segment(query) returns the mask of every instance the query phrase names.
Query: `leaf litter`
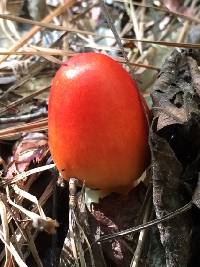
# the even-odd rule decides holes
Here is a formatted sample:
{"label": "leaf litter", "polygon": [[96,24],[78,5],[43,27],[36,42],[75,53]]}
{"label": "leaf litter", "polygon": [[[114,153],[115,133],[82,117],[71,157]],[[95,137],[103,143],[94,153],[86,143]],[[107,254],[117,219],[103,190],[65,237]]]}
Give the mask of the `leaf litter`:
{"label": "leaf litter", "polygon": [[[0,134],[1,198],[0,205],[1,227],[0,238],[2,242],[0,256],[3,266],[70,266],[199,266],[199,219],[200,196],[199,159],[200,138],[199,119],[200,98],[199,89],[199,27],[192,24],[199,23],[198,1],[165,1],[149,1],[133,2],[127,1],[74,1],[70,0],[60,1],[34,1],[35,5],[22,1],[5,1],[7,5],[2,7],[1,26],[5,41],[1,41],[0,90],[0,101],[1,127]],[[71,190],[58,174],[49,153],[47,131],[47,114],[38,113],[39,119],[34,115],[42,108],[46,108],[48,104],[47,95],[51,79],[62,62],[75,53],[93,51],[105,53],[122,63],[127,68],[137,81],[142,93],[152,106],[153,120],[150,126],[150,135],[149,139],[153,161],[139,183],[125,198],[114,193],[102,199],[97,203],[91,203],[91,208],[85,207],[84,188],[80,190],[74,183]],[[38,11],[39,2],[46,8]],[[69,196],[72,202],[68,201]]]}

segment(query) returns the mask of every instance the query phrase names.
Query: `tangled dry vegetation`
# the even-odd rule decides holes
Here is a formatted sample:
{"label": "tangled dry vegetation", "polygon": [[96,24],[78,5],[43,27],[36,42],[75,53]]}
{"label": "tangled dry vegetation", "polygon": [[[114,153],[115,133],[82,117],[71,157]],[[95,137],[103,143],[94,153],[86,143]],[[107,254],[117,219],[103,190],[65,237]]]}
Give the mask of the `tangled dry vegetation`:
{"label": "tangled dry vegetation", "polygon": [[[0,3],[0,176],[0,215],[1,219],[0,234],[0,256],[1,266],[9,267],[14,266],[77,266],[122,266],[126,267],[153,266],[181,267],[188,266],[194,267],[200,265],[199,251],[200,247],[199,178],[200,162],[200,77],[199,70],[200,58],[199,54],[200,26],[199,0],[172,1],[163,1],[143,0],[139,1],[123,0],[43,0],[39,1],[3,0]],[[152,110],[153,117],[149,139],[152,157],[151,164],[144,174],[139,185],[133,189],[125,199],[116,194],[112,194],[95,203],[84,205],[88,200],[85,193],[87,189],[76,189],[74,179],[68,184],[60,178],[52,161],[48,147],[47,111],[49,90],[52,78],[63,61],[76,54],[88,51],[93,51],[107,54],[123,64],[137,82],[141,91]]]}

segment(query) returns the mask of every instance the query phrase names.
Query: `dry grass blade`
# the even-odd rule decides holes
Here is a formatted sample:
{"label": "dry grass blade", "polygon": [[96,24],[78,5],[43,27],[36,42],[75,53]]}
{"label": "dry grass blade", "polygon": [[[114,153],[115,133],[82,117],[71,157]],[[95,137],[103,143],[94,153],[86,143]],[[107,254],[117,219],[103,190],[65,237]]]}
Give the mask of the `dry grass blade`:
{"label": "dry grass blade", "polygon": [[[0,51],[0,55],[20,55],[37,56],[41,56],[47,59],[48,60],[53,61],[49,59],[48,56],[56,55],[61,56],[66,55],[70,57],[71,57],[78,54],[71,51],[59,49],[54,49],[38,47],[37,49],[40,51],[22,51],[10,52]],[[137,67],[141,67],[158,71],[160,70],[158,67],[146,64],[138,63],[134,63],[136,62],[131,63],[129,62],[130,65]],[[127,64],[127,63],[125,60],[115,57],[112,58],[122,63]],[[106,50],[106,47],[101,47],[96,46],[93,48]],[[58,60],[60,61],[53,62],[57,64],[62,64],[62,61]],[[107,48],[110,50],[119,50],[117,49],[112,49],[108,47]],[[27,78],[28,79],[31,77]],[[87,48],[87,45],[86,46]],[[6,93],[7,95],[7,92]]]}
{"label": "dry grass blade", "polygon": [[72,251],[73,256],[75,261],[75,265],[78,267],[80,262],[81,267],[84,267],[85,265],[82,260],[82,256],[79,263],[78,254],[79,250],[77,246],[76,237],[77,239],[75,232],[76,227],[75,220],[75,210],[77,203],[76,199],[77,183],[76,185],[77,181],[75,178],[70,178],[69,183],[69,234]]}
{"label": "dry grass blade", "polygon": [[94,267],[95,267],[95,263],[91,247],[91,245],[83,229],[79,223],[76,214],[75,217],[75,221],[78,228],[81,234],[82,234],[85,241],[87,245],[87,248],[89,252],[91,261],[91,266]]}
{"label": "dry grass blade", "polygon": [[40,131],[47,130],[47,127],[48,123],[47,119],[41,119],[41,120],[33,122],[20,125],[12,127],[7,128],[2,130],[0,130],[0,139],[3,139],[20,133],[24,133]]}
{"label": "dry grass blade", "polygon": [[7,196],[7,197],[9,204],[17,209],[22,213],[30,220],[32,221],[32,224],[34,228],[41,230],[43,230],[51,234],[55,233],[56,231],[56,227],[58,227],[58,223],[54,220],[50,218],[46,217],[46,216],[38,202],[36,197],[18,188],[18,186],[16,190],[16,186],[14,186],[15,192],[21,196],[22,197],[29,200],[37,205],[40,215],[39,215],[34,212],[30,211],[26,209],[20,205],[17,204],[11,200],[8,187],[6,188]]}
{"label": "dry grass blade", "polygon": [[[11,40],[12,43],[16,43],[14,42],[16,41],[14,37],[16,37],[16,39],[20,39],[20,37],[18,33],[15,28],[14,24],[11,22],[12,23],[8,22],[4,21],[6,20],[0,19],[0,24],[1,28],[3,31],[6,37],[10,40]],[[8,13],[6,5],[7,5],[7,0],[2,0],[0,3],[0,13],[4,14],[7,13]]]}
{"label": "dry grass blade", "polygon": [[[91,246],[86,234],[85,234],[84,230],[79,221],[80,216],[79,215],[76,208],[77,206],[79,210],[82,210],[85,206],[84,193],[85,195],[85,188],[84,184],[81,191],[81,195],[78,201],[76,193],[77,187],[77,182],[78,182],[75,178],[71,178],[69,182],[69,207],[70,205],[69,214],[69,234],[72,251],[76,266],[86,267],[87,263],[85,257],[85,250],[88,250],[89,252],[91,264],[92,267],[95,267],[95,262]],[[84,240],[88,248],[84,249],[82,244],[84,244],[83,240]],[[67,236],[66,239],[68,239]]]}
{"label": "dry grass blade", "polygon": [[69,211],[69,230],[70,240],[73,256],[75,261],[75,265],[78,267],[79,267],[78,254],[75,240],[74,229],[74,223],[75,223],[73,214],[73,210],[71,208]]}
{"label": "dry grass blade", "polygon": [[[137,1],[131,1],[134,6],[149,8],[151,8],[155,10],[169,14],[176,16],[174,17],[182,18],[191,22],[197,23],[198,24],[200,23],[200,19],[197,17],[193,17],[183,14],[179,12],[177,12],[170,10],[165,7],[159,7],[154,5],[150,5],[136,2]],[[130,0],[117,0],[115,1],[121,2],[130,3]]]}
{"label": "dry grass blade", "polygon": [[[43,265],[38,253],[37,249],[35,245],[34,240],[35,235],[33,235],[29,229],[26,229],[26,233],[28,238],[28,245],[30,249],[34,259],[37,265],[37,267],[43,267]],[[26,254],[25,257],[26,259]]]}
{"label": "dry grass blade", "polygon": [[[10,52],[16,51],[30,40],[41,28],[40,26],[35,26],[18,41],[14,46],[10,48]],[[61,14],[74,3],[74,0],[69,0],[65,1],[65,4],[59,6],[51,13],[45,17],[42,21],[43,23],[47,23],[51,21],[53,18],[53,17],[57,16]],[[0,60],[0,64],[6,59],[9,57],[7,56],[6,56],[1,59]],[[3,18],[3,15],[0,15],[1,18]]]}
{"label": "dry grass blade", "polygon": [[[34,51],[33,49],[29,49],[29,51],[19,51],[11,52],[0,51],[0,55],[21,55],[19,56],[23,55],[38,56],[43,56],[43,57],[47,56],[58,55],[60,56],[65,55],[74,55],[75,53],[65,50],[47,49],[50,51],[45,51],[45,49],[42,51]],[[41,47],[40,49],[42,50]]]}
{"label": "dry grass blade", "polygon": [[137,42],[141,42],[150,44],[154,44],[164,46],[170,47],[185,48],[200,48],[200,44],[186,43],[169,42],[163,41],[156,41],[150,40],[140,39],[142,40],[134,39],[128,39],[131,41]]}
{"label": "dry grass blade", "polygon": [[[1,199],[0,202],[0,211],[2,226],[3,231],[4,235],[5,242],[8,244],[10,243],[9,226],[8,225],[7,213],[5,205]],[[10,252],[6,246],[5,245],[5,249],[6,259],[4,267],[8,267],[11,266],[12,256]]]}
{"label": "dry grass blade", "polygon": [[[70,29],[62,26],[57,26],[53,24],[44,23],[36,21],[34,21],[26,19],[26,22],[29,24],[37,25],[41,27],[45,27],[47,28],[65,31],[77,33],[94,36],[101,38],[102,38],[116,39],[117,38],[112,36],[99,34],[93,32],[81,30],[74,29]],[[173,47],[190,48],[200,48],[200,44],[184,43],[170,42],[160,41],[156,41],[143,39],[125,38],[120,38],[120,43],[121,41],[121,40],[131,42],[129,41],[136,42],[147,43],[151,44],[155,44],[165,46]],[[16,49],[12,49],[7,53],[13,52],[18,50],[18,48],[14,48]],[[19,46],[19,47],[23,46],[25,42],[24,43]],[[198,20],[198,23],[200,23],[200,20]],[[0,59],[0,63],[2,62]],[[13,16],[12,19],[14,20]],[[27,53],[28,55],[28,52],[24,52]],[[19,20],[17,19],[16,19],[17,21]],[[5,60],[7,58],[6,56]],[[2,16],[1,14],[0,17]]]}
{"label": "dry grass blade", "polygon": [[25,102],[41,94],[46,91],[50,88],[50,85],[48,85],[44,87],[37,91],[33,93],[28,96],[16,101],[11,103],[12,104],[7,105],[6,108],[0,110],[0,115],[2,115],[6,113],[7,111],[16,107],[19,105],[20,105]]}
{"label": "dry grass blade", "polygon": [[33,174],[47,170],[51,169],[55,167],[55,164],[48,164],[50,165],[40,166],[42,167],[37,167],[25,172],[22,172],[14,177],[10,182],[6,181],[3,182],[3,185],[9,184],[13,184]]}
{"label": "dry grass blade", "polygon": [[44,212],[41,206],[40,206],[38,201],[36,197],[29,193],[19,188],[17,185],[13,185],[13,190],[14,188],[15,193],[21,196],[26,199],[27,199],[33,203],[36,204],[39,213],[42,218],[46,219],[46,217]]}
{"label": "dry grass blade", "polygon": [[[30,232],[29,225],[29,221],[22,222],[20,223],[17,219],[15,213],[16,215],[16,210],[10,209],[9,208],[8,217],[9,224],[11,221],[11,219],[14,220],[16,225],[17,225],[17,229],[13,229],[10,238],[10,242],[12,242],[13,243],[15,247],[17,247],[19,252],[21,251],[23,246],[22,244],[27,244],[29,248],[29,250],[25,251],[23,258],[24,262],[30,253],[32,254],[34,259],[38,266],[42,267],[43,266],[36,247],[34,243],[34,240],[39,232],[35,229],[31,229],[31,234]],[[38,208],[38,206],[43,206],[49,198],[52,193],[53,187],[53,181],[51,181],[37,202],[38,204],[33,207],[32,212],[37,212]],[[16,202],[22,204],[23,199],[19,194],[15,199]],[[5,254],[3,250],[0,256],[0,260],[2,260],[5,255]],[[31,198],[35,198],[33,195],[29,194]],[[30,184],[31,180],[31,179],[27,180]],[[10,224],[11,229],[12,229],[12,224]],[[27,189],[27,186],[24,187]],[[23,215],[22,213],[21,216]]]}
{"label": "dry grass blade", "polygon": [[[19,17],[11,15],[0,14],[0,18],[9,20],[17,22],[24,23],[37,26],[48,28],[50,29],[64,31],[81,33],[86,34],[103,37],[106,38],[115,38],[112,36],[99,35],[93,32],[84,31],[75,29],[73,29],[63,26],[56,25],[51,23],[48,23],[46,18],[42,21],[36,21]],[[133,1],[133,5],[148,8],[152,8],[157,10],[160,11],[175,15],[177,17],[183,18],[191,22],[195,23],[200,24],[200,20],[196,17],[191,17],[178,12],[174,12],[162,7],[158,7],[154,6],[141,4]],[[59,15],[64,11],[62,9],[66,10],[66,8],[71,6],[76,1],[69,0],[68,3],[65,3],[65,6],[61,6],[54,10],[55,14],[57,14],[52,17]],[[60,7],[61,11],[57,11]],[[131,3],[128,0],[127,3]],[[124,40],[124,37],[120,39]],[[52,19],[48,20],[49,21]]]}
{"label": "dry grass blade", "polygon": [[[8,205],[7,203],[7,199],[5,199],[4,204],[6,204],[7,214],[7,220],[9,224],[10,230],[10,237],[9,242],[11,242],[16,247],[18,252],[23,259],[24,259],[22,253],[20,253],[20,249],[21,245],[19,242],[20,240],[24,240],[21,242],[25,242],[26,240],[26,235],[25,231],[20,225],[16,217],[16,216],[12,210]],[[0,256],[0,261],[2,261],[5,256],[5,250],[2,250]],[[15,223],[17,227],[17,229],[15,230],[11,222],[12,219]]]}
{"label": "dry grass blade", "polygon": [[[128,3],[125,2],[126,8],[128,12],[129,14],[130,12],[130,16],[132,21],[135,34],[137,39],[141,39],[140,31],[139,30],[139,26],[138,19],[136,13],[135,8],[132,2],[129,2],[130,6],[130,8],[128,7]],[[138,48],[140,52],[141,55],[142,53],[142,43],[138,42]]]}
{"label": "dry grass blade", "polygon": [[15,248],[11,242],[8,244],[5,240],[3,236],[3,234],[1,230],[0,231],[0,238],[3,243],[12,255],[19,267],[28,267],[21,257],[19,255]]}
{"label": "dry grass blade", "polygon": [[[0,14],[0,18],[2,17],[5,19],[12,19],[13,21],[22,22],[32,25],[34,25],[50,29],[55,30],[63,31],[80,34],[89,35],[100,38],[117,39],[113,36],[109,35],[100,34],[90,31],[76,29],[70,28],[63,26],[59,26],[51,23],[47,23],[25,19],[22,18],[9,15],[10,16],[6,15],[5,16]],[[142,40],[139,40],[131,38],[121,38],[118,40],[131,41],[137,41],[142,42]],[[18,49],[14,50],[8,51],[10,52],[18,51],[16,50]]]}

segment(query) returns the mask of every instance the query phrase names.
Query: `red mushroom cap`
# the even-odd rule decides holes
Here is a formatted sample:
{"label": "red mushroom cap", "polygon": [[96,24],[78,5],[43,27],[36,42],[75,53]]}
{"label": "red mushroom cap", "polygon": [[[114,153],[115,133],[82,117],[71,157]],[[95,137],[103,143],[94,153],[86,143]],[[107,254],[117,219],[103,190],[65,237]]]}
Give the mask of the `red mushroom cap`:
{"label": "red mushroom cap", "polygon": [[100,189],[111,192],[120,192],[130,190],[134,181],[139,178],[149,163],[148,126],[144,104],[142,99],[139,93],[135,82],[124,68],[117,62],[105,55],[97,53],[84,53],[73,57],[62,65],[54,77],[50,93],[49,102],[48,129],[49,127],[49,145],[52,156],[55,163],[62,176],[66,179],[73,177],[85,182],[88,187]]}

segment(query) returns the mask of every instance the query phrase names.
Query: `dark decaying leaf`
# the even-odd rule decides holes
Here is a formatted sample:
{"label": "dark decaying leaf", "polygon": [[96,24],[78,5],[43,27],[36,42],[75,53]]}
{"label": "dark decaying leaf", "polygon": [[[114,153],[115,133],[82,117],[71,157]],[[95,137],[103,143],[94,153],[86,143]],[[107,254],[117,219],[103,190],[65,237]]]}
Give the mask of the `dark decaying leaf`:
{"label": "dark decaying leaf", "polygon": [[[152,156],[153,154],[152,162],[153,184],[153,200],[157,218],[161,218],[167,214],[185,205],[187,201],[185,195],[183,182],[181,178],[182,168],[180,163],[176,158],[172,150],[166,140],[154,134],[152,137]],[[191,225],[190,218],[190,214],[186,213],[177,217],[169,222],[163,223],[159,225],[160,234],[162,243],[165,249],[166,255],[166,266],[187,266],[188,256],[189,258],[190,236]]]}
{"label": "dark decaying leaf", "polygon": [[[152,130],[150,136],[152,159],[153,197],[154,206],[157,218],[160,218],[169,213],[184,205],[191,200],[193,195],[193,202],[199,207],[200,188],[197,183],[200,166],[200,108],[199,85],[200,74],[195,60],[187,55],[193,56],[193,51],[181,51],[174,50],[164,64],[161,72],[153,88],[152,93],[154,119],[152,125]],[[199,244],[199,232],[196,228],[199,222],[198,210],[193,211],[178,216],[171,221],[159,224],[159,228],[161,241],[165,250],[166,266],[193,266],[194,259],[199,262],[199,257],[195,251],[195,244]],[[192,230],[195,235],[191,235]]]}
{"label": "dark decaying leaf", "polygon": [[193,202],[200,210],[200,178],[198,178],[198,182],[193,195]]}

